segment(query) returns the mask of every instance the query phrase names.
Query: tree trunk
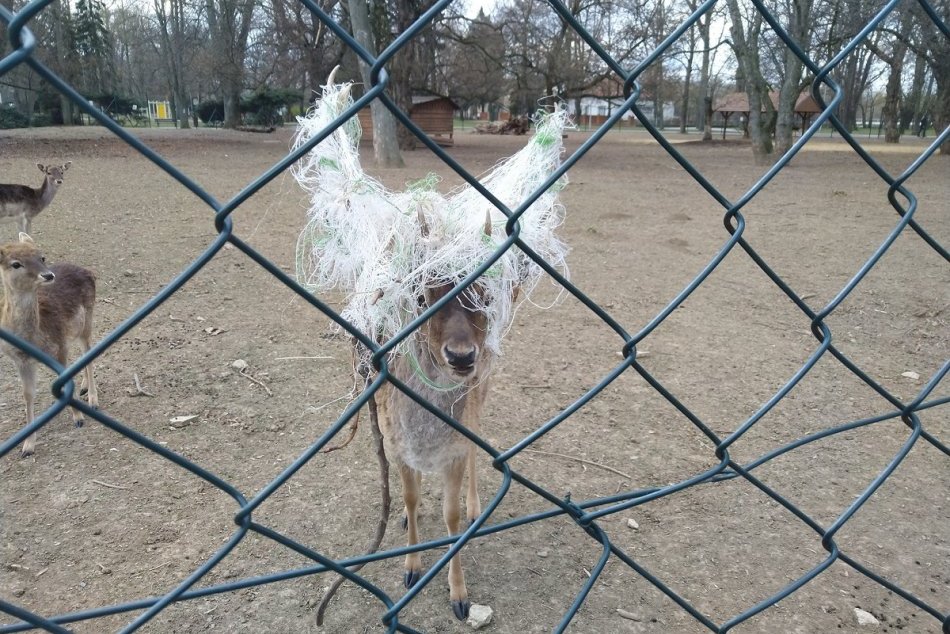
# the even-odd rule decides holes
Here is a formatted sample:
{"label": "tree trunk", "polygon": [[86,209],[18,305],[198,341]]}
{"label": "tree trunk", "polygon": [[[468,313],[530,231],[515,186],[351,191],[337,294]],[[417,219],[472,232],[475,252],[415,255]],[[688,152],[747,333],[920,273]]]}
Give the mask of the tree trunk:
{"label": "tree trunk", "polygon": [[900,33],[894,36],[892,51],[889,57],[882,57],[889,67],[889,74],[885,92],[885,99],[882,109],[882,118],[885,130],[885,143],[898,143],[900,139],[900,112],[902,97],[902,75],[907,49],[906,39],[910,32],[912,21],[912,13],[908,11],[902,14],[900,26]]}
{"label": "tree trunk", "polygon": [[[950,64],[945,63],[941,66],[934,66],[934,76],[937,86],[936,100],[933,107],[933,124],[938,135],[950,124]],[[950,157],[950,138],[941,144],[940,151],[942,156]]]}
{"label": "tree trunk", "polygon": [[738,0],[727,0],[732,23],[732,45],[735,52],[738,69],[737,74],[742,78],[749,104],[748,132],[750,136],[754,160],[759,165],[769,164],[771,160],[770,156],[773,150],[771,134],[775,120],[775,109],[770,100],[768,87],[761,72],[759,54],[759,37],[763,21],[762,15],[755,10],[745,30],[745,21],[738,4]]}
{"label": "tree trunk", "polygon": [[[393,168],[405,167],[399,147],[396,128],[396,120],[390,111],[378,100],[371,102],[371,112],[373,123],[373,142],[375,162],[378,167]],[[353,38],[373,56],[377,54],[375,45],[372,39],[368,8],[366,0],[348,0]],[[371,88],[370,67],[360,60],[361,75],[367,90]]]}
{"label": "tree trunk", "polygon": [[206,5],[207,18],[211,40],[211,50],[218,64],[216,70],[219,76],[224,104],[224,115],[223,128],[235,128],[241,124],[240,97],[243,89],[244,69],[247,51],[247,46],[256,0],[207,0]]}
{"label": "tree trunk", "polygon": [[[775,132],[777,153],[783,154],[789,150],[793,143],[793,134],[796,115],[794,108],[800,94],[803,68],[803,63],[790,49],[785,48],[785,74],[780,91]],[[804,51],[810,50],[812,0],[792,0],[788,32]]]}
{"label": "tree trunk", "polygon": [[704,112],[703,141],[711,141],[713,131],[712,127],[713,115],[713,102],[711,96],[705,96],[703,99],[705,111]]}
{"label": "tree trunk", "polygon": [[693,61],[695,53],[695,37],[690,37],[690,48],[686,64],[684,84],[682,98],[679,130],[682,135],[686,133],[688,113],[690,109],[689,98],[690,100],[690,86],[692,77],[693,65]]}
{"label": "tree trunk", "polygon": [[713,111],[712,96],[710,88],[711,44],[710,35],[711,16],[708,12],[698,23],[700,36],[703,43],[703,50],[701,58],[701,64],[700,91],[703,97],[701,104],[701,114],[698,120],[702,122],[703,136],[703,141],[712,141],[712,125]]}

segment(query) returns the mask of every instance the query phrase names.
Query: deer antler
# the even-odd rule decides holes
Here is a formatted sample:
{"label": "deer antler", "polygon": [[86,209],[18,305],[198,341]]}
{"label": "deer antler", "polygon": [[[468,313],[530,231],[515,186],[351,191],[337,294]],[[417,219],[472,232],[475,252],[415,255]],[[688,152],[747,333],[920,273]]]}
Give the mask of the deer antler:
{"label": "deer antler", "polygon": [[423,238],[428,238],[430,231],[421,204],[417,209],[417,213],[418,221],[420,225],[420,231]]}
{"label": "deer antler", "polygon": [[330,73],[327,79],[327,85],[332,86],[335,82],[335,77],[340,68],[340,65],[336,65]]}
{"label": "deer antler", "polygon": [[491,212],[489,208],[486,212],[486,216],[484,228],[484,232],[486,236],[491,237],[492,233],[492,227]]}

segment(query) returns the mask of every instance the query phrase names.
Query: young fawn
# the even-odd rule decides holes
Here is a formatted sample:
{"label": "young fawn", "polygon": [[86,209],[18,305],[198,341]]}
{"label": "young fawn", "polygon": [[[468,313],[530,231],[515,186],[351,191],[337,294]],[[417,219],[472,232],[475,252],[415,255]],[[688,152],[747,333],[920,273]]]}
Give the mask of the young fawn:
{"label": "young fawn", "polygon": [[18,218],[18,232],[30,234],[32,219],[50,204],[63,180],[64,174],[72,163],[68,161],[61,166],[36,164],[38,168],[44,173],[45,177],[41,187],[37,189],[25,185],[15,184],[0,184],[0,218]]}
{"label": "young fawn", "polygon": [[[412,338],[407,354],[394,359],[390,365],[393,375],[431,403],[477,434],[482,409],[486,396],[492,355],[485,345],[487,319],[484,313],[473,309],[467,294],[480,292],[476,284],[458,296],[431,317]],[[481,512],[474,461],[475,447],[470,441],[387,382],[377,392],[378,418],[388,457],[400,471],[405,507],[405,523],[409,546],[419,543],[417,516],[422,472],[441,474],[443,493],[443,517],[449,534],[458,534],[460,525],[460,495],[464,472],[468,471],[466,517],[470,525]],[[456,617],[461,620],[468,616],[470,606],[460,557],[457,553],[450,561],[448,574],[451,606]],[[421,555],[417,552],[406,555],[404,585],[411,588],[422,576]],[[429,307],[452,290],[454,284],[444,284],[427,290],[422,301]]]}
{"label": "young fawn", "polygon": [[[0,327],[31,343],[54,358],[62,365],[67,365],[69,343],[74,339],[79,339],[83,352],[90,350],[93,312],[96,292],[95,275],[87,269],[68,263],[47,266],[44,256],[28,234],[20,232],[19,241],[0,246],[0,272],[4,293],[0,310]],[[12,358],[20,377],[25,402],[27,424],[34,419],[35,375],[35,359],[6,341],[0,340],[0,348]],[[87,400],[91,407],[98,407],[98,395],[90,363],[85,368]],[[21,451],[21,456],[29,456],[35,452],[36,438],[36,432],[25,441]],[[72,409],[72,417],[76,426],[81,426],[83,421],[78,411]]]}

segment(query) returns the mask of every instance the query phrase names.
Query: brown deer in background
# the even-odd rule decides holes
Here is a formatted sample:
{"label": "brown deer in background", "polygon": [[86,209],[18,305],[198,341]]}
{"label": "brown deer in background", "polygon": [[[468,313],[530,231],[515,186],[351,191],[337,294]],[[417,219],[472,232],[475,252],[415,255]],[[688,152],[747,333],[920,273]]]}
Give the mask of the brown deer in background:
{"label": "brown deer in background", "polygon": [[18,218],[18,232],[30,234],[32,219],[49,205],[63,181],[64,174],[72,163],[68,161],[61,166],[36,164],[45,176],[42,185],[37,189],[25,185],[15,184],[0,184],[0,218]]}
{"label": "brown deer in background", "polygon": [[[65,263],[47,266],[45,258],[28,234],[20,232],[20,241],[0,246],[0,273],[4,294],[0,308],[0,327],[31,343],[53,357],[63,366],[67,365],[69,345],[73,339],[79,339],[83,352],[90,350],[93,312],[96,293],[95,275],[90,271],[76,265]],[[27,424],[34,419],[35,377],[35,359],[6,341],[0,340],[0,347],[13,361],[20,376],[25,403]],[[85,368],[87,400],[91,407],[98,407],[98,396],[90,363]],[[20,453],[28,457],[35,452],[36,438],[35,432],[25,442]],[[75,426],[81,426],[83,421],[77,410],[71,410]]]}

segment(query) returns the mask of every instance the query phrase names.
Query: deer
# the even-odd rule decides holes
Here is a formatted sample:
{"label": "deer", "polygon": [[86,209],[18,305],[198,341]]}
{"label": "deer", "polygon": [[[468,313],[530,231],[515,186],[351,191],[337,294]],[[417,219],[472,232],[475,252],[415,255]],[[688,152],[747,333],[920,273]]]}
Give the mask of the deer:
{"label": "deer", "polygon": [[40,188],[33,188],[25,185],[15,184],[0,184],[0,218],[17,218],[19,233],[31,234],[32,220],[50,204],[64,179],[64,174],[70,167],[72,161],[68,161],[60,166],[35,164],[44,174],[44,180]]}
{"label": "deer", "polygon": [[[440,410],[453,417],[472,432],[479,433],[481,414],[486,400],[494,355],[485,345],[489,319],[476,305],[485,306],[485,296],[479,282],[475,282],[435,312],[410,338],[407,350],[390,361],[391,374]],[[419,543],[418,512],[422,474],[436,473],[441,477],[443,519],[449,535],[459,533],[461,518],[460,498],[464,474],[468,474],[465,507],[466,520],[470,526],[482,513],[477,484],[475,444],[387,381],[376,392],[378,420],[387,456],[398,470],[401,481],[405,514],[403,520],[409,547]],[[462,621],[468,617],[470,605],[460,556],[457,552],[450,561],[448,572],[450,605],[456,618]],[[435,280],[427,286],[418,300],[422,309],[431,308],[455,288],[457,280]],[[405,558],[403,582],[407,589],[415,585],[424,573],[420,552],[411,552]],[[491,236],[491,218],[487,215],[484,233]],[[424,218],[419,214],[423,235],[429,234]],[[517,299],[519,288],[512,290],[513,301]]]}
{"label": "deer", "polygon": [[[0,246],[0,278],[4,292],[0,309],[0,327],[39,348],[65,366],[68,358],[69,344],[78,339],[84,353],[90,349],[96,288],[96,276],[92,271],[70,263],[47,265],[45,256],[28,234],[20,232],[19,241]],[[36,384],[34,358],[10,343],[0,339],[0,347],[14,362],[22,385],[27,423],[33,421]],[[98,408],[98,393],[90,363],[84,369],[88,405]],[[37,437],[34,431],[21,448],[21,457],[34,455]],[[74,426],[81,427],[84,421],[77,409],[71,409]]]}

